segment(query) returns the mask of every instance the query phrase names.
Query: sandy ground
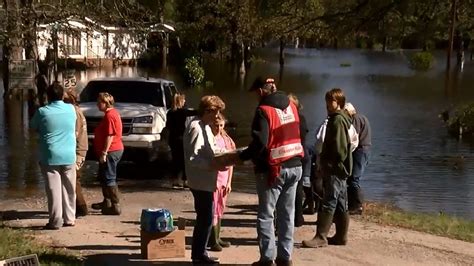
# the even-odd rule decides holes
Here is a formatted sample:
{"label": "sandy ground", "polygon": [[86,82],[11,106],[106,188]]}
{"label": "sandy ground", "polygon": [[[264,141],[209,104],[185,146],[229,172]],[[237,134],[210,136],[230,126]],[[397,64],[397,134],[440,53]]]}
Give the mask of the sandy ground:
{"label": "sandy ground", "polygon": [[[33,229],[36,238],[53,246],[66,248],[85,256],[85,265],[190,265],[190,247],[194,218],[192,194],[188,191],[172,190],[149,182],[142,183],[139,187],[124,187],[122,195],[123,214],[119,216],[102,216],[98,211],[78,220],[74,228],[63,228],[57,231],[45,231],[40,229],[47,221],[46,203],[44,198],[30,198],[19,200],[8,200],[0,202],[0,211],[9,226]],[[351,220],[348,246],[334,246],[318,249],[301,249],[301,241],[310,238],[314,235],[315,215],[306,215],[306,224],[295,231],[295,245],[293,260],[295,265],[474,265],[474,244],[418,232],[365,222],[355,219]],[[186,230],[186,258],[151,261],[141,260],[140,253],[139,221],[142,208],[161,207],[170,209],[175,217],[189,218]],[[221,252],[211,254],[221,258],[221,265],[248,265],[260,257],[256,240],[256,195],[233,192],[230,197],[226,216],[223,222],[223,238],[232,242],[233,246]],[[101,200],[99,188],[86,188],[86,197],[90,203]]]}

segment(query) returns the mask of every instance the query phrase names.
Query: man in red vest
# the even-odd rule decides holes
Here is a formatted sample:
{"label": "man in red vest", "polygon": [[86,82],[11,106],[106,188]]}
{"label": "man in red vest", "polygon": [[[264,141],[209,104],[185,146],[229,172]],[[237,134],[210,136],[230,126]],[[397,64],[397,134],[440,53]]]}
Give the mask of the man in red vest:
{"label": "man in red vest", "polygon": [[[260,260],[251,265],[291,265],[293,245],[295,198],[297,184],[302,174],[302,166],[303,148],[301,144],[298,111],[295,105],[291,103],[285,93],[277,91],[274,80],[270,78],[266,79],[259,77],[254,82],[249,91],[255,92],[259,101],[252,124],[252,140],[248,147],[238,155],[241,161],[252,160],[255,166],[257,192],[259,201],[257,219],[257,229],[260,254]],[[275,209],[278,232],[278,248],[275,243],[274,215]]]}

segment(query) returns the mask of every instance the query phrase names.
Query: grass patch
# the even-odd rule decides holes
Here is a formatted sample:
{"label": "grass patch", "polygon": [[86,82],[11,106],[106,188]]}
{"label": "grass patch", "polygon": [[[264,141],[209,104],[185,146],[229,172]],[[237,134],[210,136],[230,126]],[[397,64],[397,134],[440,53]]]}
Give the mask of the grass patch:
{"label": "grass patch", "polygon": [[350,63],[345,62],[347,63],[340,63],[340,67],[351,67],[352,64]]}
{"label": "grass patch", "polygon": [[75,256],[66,250],[48,247],[47,246],[36,242],[28,230],[19,230],[13,229],[0,225],[0,260],[32,254],[37,254],[41,265],[82,265],[82,261],[79,257]]}
{"label": "grass patch", "polygon": [[437,215],[433,214],[427,214],[407,212],[393,206],[386,204],[379,204],[369,203],[365,205],[363,219],[385,225],[396,226],[437,235],[456,239],[474,243],[474,221],[471,221],[456,217],[451,216],[441,213]]}

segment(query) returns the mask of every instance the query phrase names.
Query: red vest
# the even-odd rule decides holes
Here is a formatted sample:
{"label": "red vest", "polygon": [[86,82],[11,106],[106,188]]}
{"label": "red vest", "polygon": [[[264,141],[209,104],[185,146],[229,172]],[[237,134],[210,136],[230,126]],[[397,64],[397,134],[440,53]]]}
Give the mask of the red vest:
{"label": "red vest", "polygon": [[284,110],[264,105],[259,106],[260,109],[264,111],[269,122],[269,137],[267,145],[268,153],[268,161],[270,168],[269,185],[273,185],[280,174],[281,164],[290,159],[297,156],[303,157],[304,153],[300,136],[300,122],[297,108],[294,104],[290,102],[289,106]]}

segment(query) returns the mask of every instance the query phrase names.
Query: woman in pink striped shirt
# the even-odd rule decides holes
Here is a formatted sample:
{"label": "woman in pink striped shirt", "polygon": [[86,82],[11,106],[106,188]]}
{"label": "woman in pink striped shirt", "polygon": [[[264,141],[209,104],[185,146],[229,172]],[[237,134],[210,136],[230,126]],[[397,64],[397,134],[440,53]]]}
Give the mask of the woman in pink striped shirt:
{"label": "woman in pink striped shirt", "polygon": [[[231,186],[233,170],[233,167],[228,167],[227,170],[218,172],[217,181],[217,188],[214,194],[214,211],[213,226],[209,240],[208,245],[211,251],[222,251],[222,247],[229,247],[231,243],[221,240],[220,235],[221,221],[224,211],[228,195],[231,191]],[[221,113],[217,120],[211,128],[214,135],[216,146],[216,151],[221,152],[226,152],[235,150],[235,144],[231,137],[227,133],[224,128],[225,126],[225,118]]]}

